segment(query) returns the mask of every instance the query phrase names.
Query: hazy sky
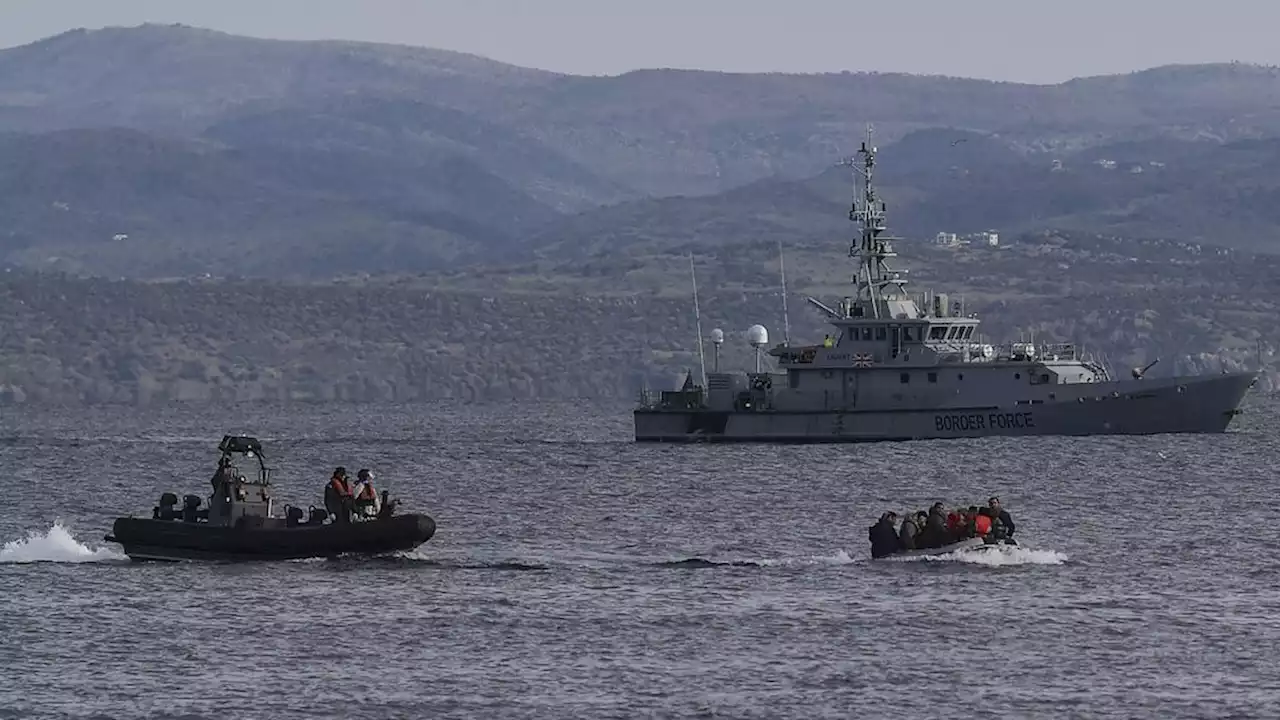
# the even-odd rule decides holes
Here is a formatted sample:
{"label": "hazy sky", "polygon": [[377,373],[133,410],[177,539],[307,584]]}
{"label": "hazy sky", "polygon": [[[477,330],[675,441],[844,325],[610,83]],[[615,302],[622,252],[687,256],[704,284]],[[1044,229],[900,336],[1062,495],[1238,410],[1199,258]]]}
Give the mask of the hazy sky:
{"label": "hazy sky", "polygon": [[178,22],[252,36],[297,39],[336,38],[402,43],[465,51],[525,66],[585,74],[614,74],[637,68],[676,67],[742,71],[793,71],[880,70],[943,74],[1033,82],[1056,82],[1076,76],[1130,71],[1168,63],[1231,61],[1280,64],[1280,44],[1274,40],[1280,8],[1277,0],[971,0],[351,0],[0,0],[0,47],[20,45],[76,27]]}

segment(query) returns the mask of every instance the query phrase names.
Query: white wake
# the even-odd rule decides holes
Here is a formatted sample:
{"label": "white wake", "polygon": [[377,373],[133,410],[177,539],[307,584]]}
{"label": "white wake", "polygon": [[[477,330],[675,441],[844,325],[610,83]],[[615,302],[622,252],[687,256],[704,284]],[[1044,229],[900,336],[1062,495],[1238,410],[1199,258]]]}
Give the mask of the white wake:
{"label": "white wake", "polygon": [[966,549],[935,556],[919,556],[900,559],[908,561],[956,562],[996,567],[1001,566],[1040,565],[1062,565],[1070,559],[1064,553],[1046,549],[1031,549],[1021,546],[1000,545],[993,548],[977,549]]}
{"label": "white wake", "polygon": [[127,560],[127,556],[113,548],[107,547],[94,548],[80,542],[59,522],[55,522],[50,529],[42,533],[35,531],[29,532],[26,538],[6,542],[0,550],[0,564],[12,564],[45,562],[62,563],[110,562]]}

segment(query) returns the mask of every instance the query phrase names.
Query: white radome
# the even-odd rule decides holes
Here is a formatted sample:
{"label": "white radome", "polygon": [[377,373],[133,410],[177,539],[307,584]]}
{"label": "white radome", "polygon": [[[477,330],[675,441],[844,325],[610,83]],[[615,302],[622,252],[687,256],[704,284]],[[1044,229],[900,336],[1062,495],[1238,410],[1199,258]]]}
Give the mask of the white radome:
{"label": "white radome", "polygon": [[768,331],[763,325],[757,324],[750,327],[747,332],[748,342],[754,347],[760,348],[768,345]]}

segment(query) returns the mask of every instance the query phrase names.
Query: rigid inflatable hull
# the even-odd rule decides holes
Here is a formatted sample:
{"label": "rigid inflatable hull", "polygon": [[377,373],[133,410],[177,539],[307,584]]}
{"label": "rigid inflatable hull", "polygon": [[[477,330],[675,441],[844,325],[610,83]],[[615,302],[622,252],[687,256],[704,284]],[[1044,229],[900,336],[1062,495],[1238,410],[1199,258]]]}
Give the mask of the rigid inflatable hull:
{"label": "rigid inflatable hull", "polygon": [[117,518],[108,540],[121,544],[125,553],[134,560],[213,560],[232,561],[283,560],[335,556],[346,553],[374,554],[408,550],[423,544],[435,534],[435,523],[428,515],[405,514],[384,519],[346,524],[302,525],[291,527],[247,528],[214,527],[201,523],[132,518]]}
{"label": "rigid inflatable hull", "polygon": [[903,550],[876,559],[883,559],[926,556],[938,556],[961,551],[979,551],[1015,544],[1007,541],[1000,541],[989,543],[981,538],[975,537],[938,547]]}

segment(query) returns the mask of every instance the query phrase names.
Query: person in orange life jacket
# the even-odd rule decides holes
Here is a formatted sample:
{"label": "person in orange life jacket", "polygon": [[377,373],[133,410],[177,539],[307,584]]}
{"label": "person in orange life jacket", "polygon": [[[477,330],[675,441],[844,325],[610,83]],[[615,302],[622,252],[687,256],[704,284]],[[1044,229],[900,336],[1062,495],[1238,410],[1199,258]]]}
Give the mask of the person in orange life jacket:
{"label": "person in orange life jacket", "polygon": [[326,509],[334,516],[336,522],[349,522],[354,498],[345,467],[339,466],[335,470],[325,488],[324,499]]}
{"label": "person in orange life jacket", "polygon": [[363,516],[376,517],[381,510],[379,497],[373,484],[374,475],[369,469],[361,469],[357,475],[359,483],[354,494],[354,500],[356,511]]}
{"label": "person in orange life jacket", "polygon": [[976,518],[980,515],[978,506],[972,505],[964,512],[965,532],[964,537],[971,538],[976,536]]}
{"label": "person in orange life jacket", "polygon": [[946,528],[949,535],[953,540],[957,540],[961,539],[965,536],[966,526],[964,514],[962,509],[953,509],[946,515]]}
{"label": "person in orange life jacket", "polygon": [[976,536],[985,538],[992,530],[992,519],[986,514],[980,511],[976,516],[974,522],[975,532]]}

